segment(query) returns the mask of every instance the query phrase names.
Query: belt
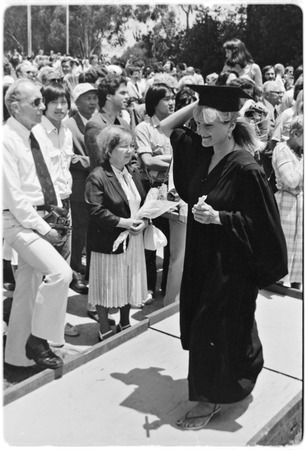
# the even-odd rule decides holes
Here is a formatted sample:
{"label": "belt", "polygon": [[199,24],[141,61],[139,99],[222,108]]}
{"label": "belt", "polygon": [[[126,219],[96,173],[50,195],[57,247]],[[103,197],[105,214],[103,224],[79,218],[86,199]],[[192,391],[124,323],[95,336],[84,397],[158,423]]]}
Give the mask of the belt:
{"label": "belt", "polygon": [[[37,206],[32,206],[38,211],[44,211],[45,209],[45,205],[41,205]],[[3,212],[8,211],[10,210],[8,209],[3,209]]]}
{"label": "belt", "polygon": [[[61,199],[62,205],[62,207],[68,210],[70,207],[70,202],[69,198],[65,198],[67,199]],[[43,211],[47,210],[45,205],[37,205],[39,206],[34,206],[34,208],[38,211]]]}
{"label": "belt", "polygon": [[[63,208],[68,209],[70,208],[70,201],[68,197],[67,199],[63,199],[61,200],[62,202]],[[33,207],[38,211],[45,211],[46,209],[45,205],[34,205]],[[3,213],[5,211],[9,211],[9,209],[3,209]]]}

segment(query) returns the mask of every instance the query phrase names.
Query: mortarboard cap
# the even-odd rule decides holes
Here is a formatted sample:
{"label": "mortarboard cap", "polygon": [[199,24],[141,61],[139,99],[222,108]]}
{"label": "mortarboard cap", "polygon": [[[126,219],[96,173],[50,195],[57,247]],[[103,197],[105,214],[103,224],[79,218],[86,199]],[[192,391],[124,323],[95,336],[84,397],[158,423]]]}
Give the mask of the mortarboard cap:
{"label": "mortarboard cap", "polygon": [[244,91],[244,90],[237,86],[206,85],[186,85],[190,88],[198,93],[199,93],[199,105],[213,108],[223,112],[232,112],[239,111],[240,107],[239,99],[244,98],[252,99],[252,97]]}

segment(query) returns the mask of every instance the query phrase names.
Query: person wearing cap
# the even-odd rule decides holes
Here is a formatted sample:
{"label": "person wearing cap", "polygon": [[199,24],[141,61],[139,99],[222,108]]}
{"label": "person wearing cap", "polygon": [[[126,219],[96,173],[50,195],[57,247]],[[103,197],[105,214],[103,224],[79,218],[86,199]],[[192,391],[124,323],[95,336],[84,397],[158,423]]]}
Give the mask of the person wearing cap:
{"label": "person wearing cap", "polygon": [[[77,109],[76,114],[65,121],[65,125],[72,133],[74,157],[70,166],[70,170],[73,180],[71,197],[70,197],[73,228],[72,232],[71,253],[71,268],[80,275],[80,280],[85,273],[82,261],[83,250],[86,246],[86,237],[88,222],[89,218],[85,201],[85,187],[86,179],[89,174],[89,158],[85,144],[84,136],[86,125],[96,111],[98,103],[97,88],[89,83],[80,83],[74,89],[72,93],[72,97]],[[83,290],[84,280],[79,287],[76,279],[74,291],[78,292],[78,290]]]}
{"label": "person wearing cap", "polygon": [[[173,170],[175,186],[179,195],[188,205],[187,233],[184,266],[180,295],[180,326],[182,348],[189,351],[189,371],[188,375],[189,399],[198,403],[184,416],[176,422],[179,427],[189,430],[201,429],[221,411],[221,405],[241,401],[250,394],[263,367],[263,354],[254,316],[258,291],[282,278],[287,272],[287,256],[285,239],[275,199],[262,167],[255,161],[253,154],[261,145],[252,126],[243,118],[239,117],[240,98],[250,98],[240,87],[224,86],[204,86],[192,85],[192,89],[199,93],[199,101],[183,108],[162,121],[160,126],[170,138],[173,149]],[[185,128],[179,128],[193,115],[197,125],[197,133]]]}

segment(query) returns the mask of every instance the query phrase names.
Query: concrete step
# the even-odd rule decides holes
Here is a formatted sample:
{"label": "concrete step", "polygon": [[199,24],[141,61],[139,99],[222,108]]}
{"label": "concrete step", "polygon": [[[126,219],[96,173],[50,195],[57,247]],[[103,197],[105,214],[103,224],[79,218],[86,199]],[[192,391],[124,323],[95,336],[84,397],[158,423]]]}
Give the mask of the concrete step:
{"label": "concrete step", "polygon": [[54,379],[62,374],[47,370],[37,376],[29,390],[28,380],[18,387],[19,392],[7,391],[3,417],[5,441],[10,445],[115,446],[142,446],[147,445],[170,446],[219,446],[276,445],[286,444],[301,424],[302,392],[302,302],[298,299],[261,290],[256,314],[260,336],[264,346],[265,366],[251,395],[241,402],[223,406],[221,414],[209,423],[206,428],[198,431],[184,431],[175,426],[175,421],[195,404],[188,401],[187,383],[186,379],[188,353],[182,350],[179,338],[179,324],[178,303],[162,309],[159,321],[157,311],[129,329],[80,353],[68,356],[64,369],[64,376]]}

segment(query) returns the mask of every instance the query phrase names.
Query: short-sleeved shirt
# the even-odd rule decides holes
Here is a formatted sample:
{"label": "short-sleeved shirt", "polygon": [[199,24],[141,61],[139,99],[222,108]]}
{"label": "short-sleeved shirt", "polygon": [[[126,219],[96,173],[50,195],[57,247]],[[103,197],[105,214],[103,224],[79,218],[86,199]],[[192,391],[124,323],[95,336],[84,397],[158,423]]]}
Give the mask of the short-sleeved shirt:
{"label": "short-sleeved shirt", "polygon": [[[138,155],[141,156],[142,154],[149,153],[153,156],[162,155],[172,155],[172,147],[169,139],[162,131],[160,127],[160,121],[155,114],[151,117],[146,119],[138,125],[135,129],[136,142]],[[151,180],[164,182],[167,177],[167,173],[164,171],[149,170],[149,175]],[[147,172],[142,163],[141,171],[143,179],[149,179]]]}

